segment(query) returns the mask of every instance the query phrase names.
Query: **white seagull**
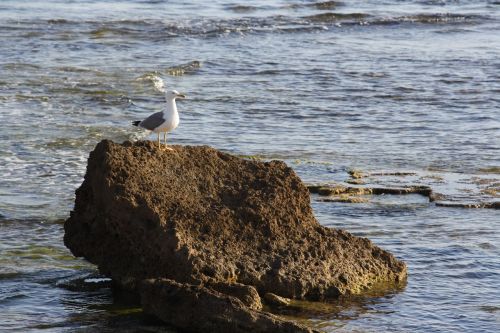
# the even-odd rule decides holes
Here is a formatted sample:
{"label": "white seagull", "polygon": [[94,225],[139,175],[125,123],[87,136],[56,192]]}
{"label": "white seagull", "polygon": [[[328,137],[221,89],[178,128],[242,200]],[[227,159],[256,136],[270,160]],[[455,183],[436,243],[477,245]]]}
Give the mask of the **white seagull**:
{"label": "white seagull", "polygon": [[167,147],[166,138],[166,134],[174,129],[178,126],[179,122],[179,115],[177,110],[176,101],[175,103],[176,98],[183,99],[187,97],[175,90],[165,91],[166,106],[162,112],[157,112],[151,115],[145,119],[141,121],[133,121],[132,124],[139,127],[146,129],[158,134],[158,148],[161,148],[160,143],[160,133],[164,132],[164,141],[165,149],[172,150],[172,148]]}

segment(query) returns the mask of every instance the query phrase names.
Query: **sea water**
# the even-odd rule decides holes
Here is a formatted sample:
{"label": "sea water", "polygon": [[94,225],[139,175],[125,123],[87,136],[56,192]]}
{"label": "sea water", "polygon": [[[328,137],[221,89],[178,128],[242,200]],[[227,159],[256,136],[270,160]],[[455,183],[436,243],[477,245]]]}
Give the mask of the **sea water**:
{"label": "sea water", "polygon": [[[162,77],[167,87],[185,93],[189,98],[178,102],[181,124],[168,138],[171,144],[210,145],[233,154],[266,160],[284,159],[308,184],[327,184],[348,182],[351,168],[367,173],[408,172],[409,176],[372,176],[365,182],[382,186],[428,185],[445,197],[448,202],[472,204],[499,201],[500,171],[500,3],[496,1],[298,1],[115,1],[38,1],[2,0],[0,9],[0,332],[106,332],[171,331],[143,315],[137,306],[113,296],[107,280],[101,280],[94,266],[72,256],[62,243],[63,223],[73,206],[75,189],[82,183],[89,151],[103,138],[119,142],[148,137],[129,124],[161,109],[164,97],[154,89],[154,81]],[[500,330],[500,214],[495,209],[468,209],[440,207],[417,195],[372,197],[365,204],[323,202],[313,194],[312,204],[319,223],[367,237],[408,264],[408,283],[400,290],[331,303],[327,309],[294,314],[293,318],[329,332],[492,332]]]}

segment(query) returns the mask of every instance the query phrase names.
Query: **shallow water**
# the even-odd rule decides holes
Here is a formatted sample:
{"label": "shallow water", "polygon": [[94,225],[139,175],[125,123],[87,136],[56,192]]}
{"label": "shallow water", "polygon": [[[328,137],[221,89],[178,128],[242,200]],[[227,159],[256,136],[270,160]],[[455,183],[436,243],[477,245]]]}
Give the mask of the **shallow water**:
{"label": "shallow water", "polygon": [[[205,4],[194,1],[1,1],[0,5],[0,153],[0,331],[167,331],[126,302],[114,299],[107,285],[74,282],[95,275],[95,267],[72,257],[62,244],[62,222],[73,207],[74,191],[82,181],[89,151],[103,138],[120,141],[145,137],[128,124],[160,109],[163,97],[154,90],[152,78],[163,77],[167,85],[189,95],[189,99],[179,102],[181,125],[170,137],[172,144],[207,144],[235,154],[287,161],[308,184],[347,181],[349,168],[368,172],[411,171],[415,176],[373,176],[365,180],[369,185],[398,186],[412,184],[428,185],[454,203],[498,202],[500,150],[500,7],[496,1],[352,1],[339,3],[304,1],[255,1],[250,4],[216,0]],[[500,326],[500,264],[499,215],[497,210],[435,207],[425,196],[378,196],[363,204],[325,203],[312,196],[315,213],[322,224],[346,229],[357,235],[366,236],[408,263],[409,279],[405,289],[341,304],[329,311],[293,315],[330,332],[386,331],[407,332],[497,331]],[[202,65],[182,73],[171,68],[194,61]]]}

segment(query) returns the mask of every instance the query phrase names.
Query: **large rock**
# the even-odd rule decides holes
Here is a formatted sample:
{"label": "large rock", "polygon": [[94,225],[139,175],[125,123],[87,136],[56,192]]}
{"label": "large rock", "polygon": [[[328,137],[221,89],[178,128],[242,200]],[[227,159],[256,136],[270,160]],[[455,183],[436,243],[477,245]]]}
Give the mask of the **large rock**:
{"label": "large rock", "polygon": [[[406,266],[389,253],[373,245],[368,239],[353,236],[345,231],[323,227],[315,219],[310,204],[309,192],[293,170],[280,161],[264,162],[245,160],[207,147],[173,146],[174,151],[160,151],[154,142],[144,142],[117,144],[106,140],[99,143],[90,155],[84,182],[76,193],[75,209],[65,224],[65,244],[77,256],[81,256],[98,265],[100,271],[125,286],[135,289],[141,280],[149,278],[166,278],[181,283],[210,285],[229,284],[242,284],[255,287],[261,295],[270,292],[282,297],[315,300],[364,291],[379,282],[397,283],[406,277]],[[242,288],[225,288],[234,291],[233,296],[237,297]],[[252,303],[252,296],[247,295],[239,299]]]}
{"label": "large rock", "polygon": [[248,332],[257,333],[311,333],[315,331],[300,325],[279,318],[271,314],[253,310],[247,307],[237,298],[199,286],[183,284],[167,279],[151,279],[143,281],[140,288],[141,300],[145,312],[152,314],[184,331],[193,332],[242,333]]}

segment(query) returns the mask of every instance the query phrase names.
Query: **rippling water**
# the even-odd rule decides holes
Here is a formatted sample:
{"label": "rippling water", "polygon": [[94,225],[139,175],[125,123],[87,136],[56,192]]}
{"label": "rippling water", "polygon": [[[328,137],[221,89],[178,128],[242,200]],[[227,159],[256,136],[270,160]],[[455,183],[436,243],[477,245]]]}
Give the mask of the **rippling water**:
{"label": "rippling water", "polygon": [[[371,177],[369,183],[388,186],[428,184],[454,203],[498,202],[500,181],[500,3],[496,1],[257,1],[241,3],[217,0],[208,3],[193,1],[5,1],[0,2],[0,212],[0,331],[167,331],[126,301],[113,298],[108,284],[94,282],[95,267],[72,257],[62,244],[62,221],[73,207],[74,191],[82,180],[89,151],[103,138],[121,141],[146,136],[128,125],[161,108],[163,97],[154,90],[152,79],[162,77],[168,86],[187,94],[190,98],[179,102],[181,125],[170,137],[172,144],[207,144],[232,153],[285,160],[309,183],[343,182],[348,179],[347,169],[370,171],[412,171],[413,177]],[[419,196],[382,196],[361,204],[325,203],[312,196],[315,213],[322,224],[342,228],[371,239],[409,264],[409,280],[404,290],[331,304],[329,310],[293,315],[329,332],[387,331],[404,332],[496,332],[500,326],[500,243],[498,210],[442,208]]]}

